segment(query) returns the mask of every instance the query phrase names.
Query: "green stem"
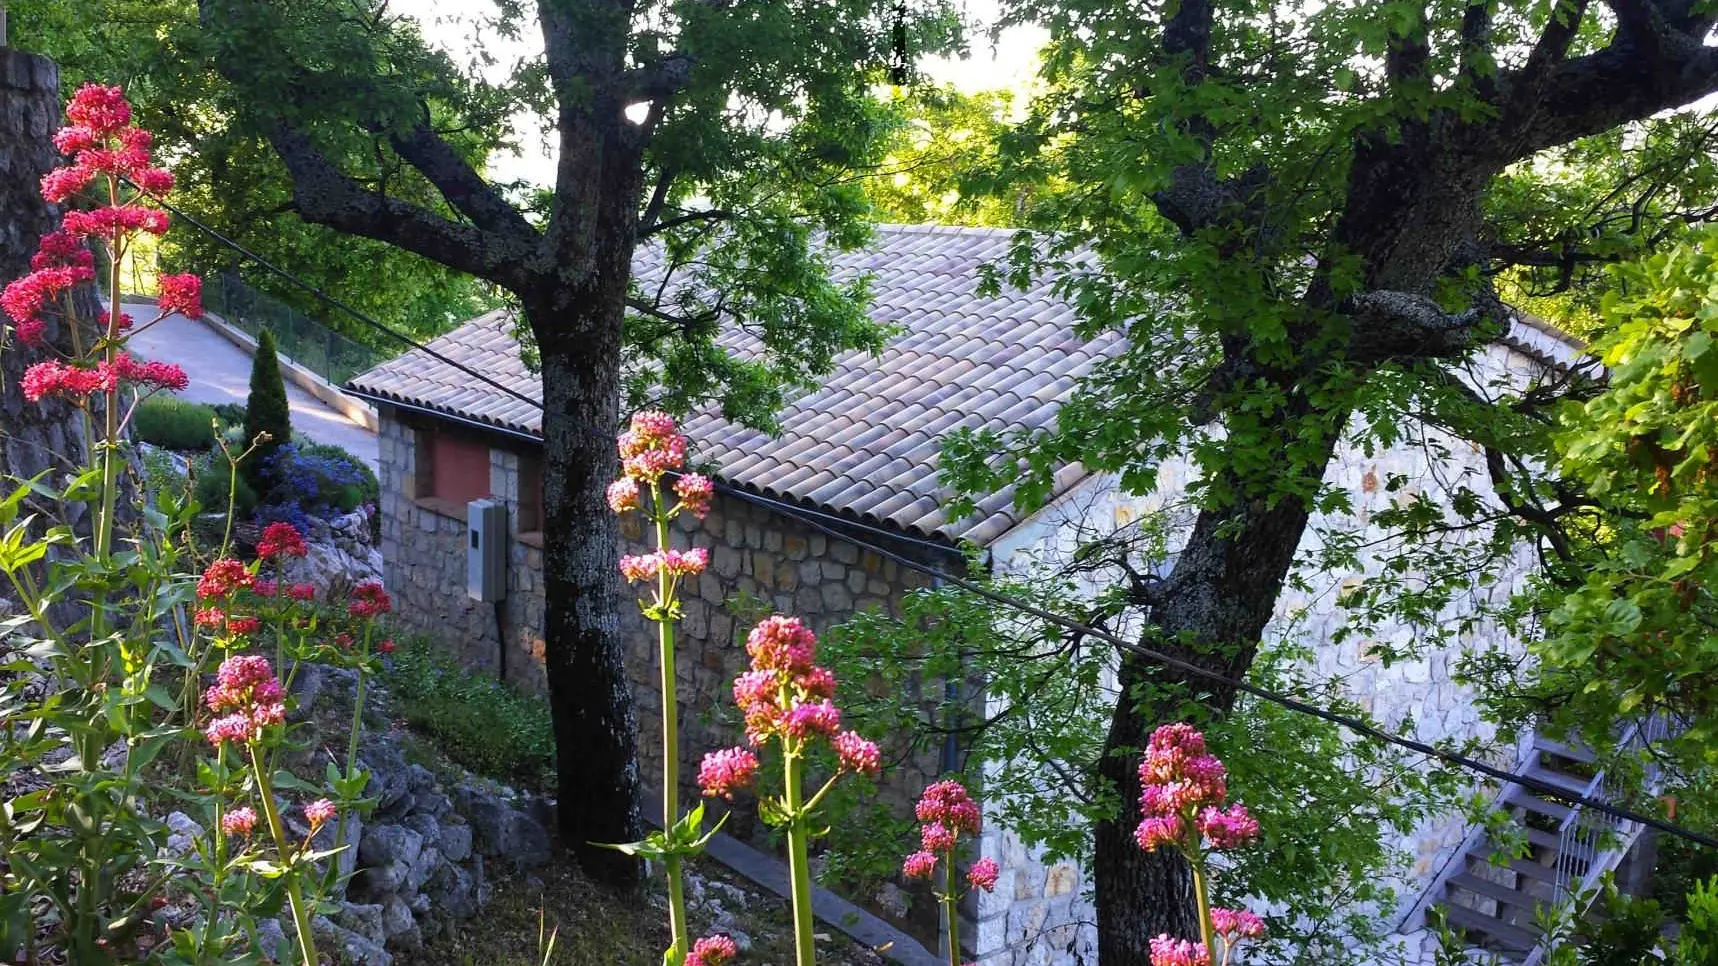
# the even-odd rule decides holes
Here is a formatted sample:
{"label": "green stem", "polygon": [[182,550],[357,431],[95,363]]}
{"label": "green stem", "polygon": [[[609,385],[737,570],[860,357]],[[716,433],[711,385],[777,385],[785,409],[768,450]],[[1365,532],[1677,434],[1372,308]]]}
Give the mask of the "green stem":
{"label": "green stem", "polygon": [[957,879],[953,851],[951,850],[945,857],[945,893],[942,898],[947,921],[949,966],[961,966],[957,891]]}
{"label": "green stem", "polygon": [[[354,775],[362,725],[363,710],[366,698],[367,676],[364,672],[368,657],[370,632],[366,628],[363,658],[357,668],[356,703],[349,738],[344,776],[349,781]],[[346,846],[346,832],[349,809],[344,801],[338,815],[333,847],[338,849]],[[339,874],[340,855],[330,858],[325,880],[325,887],[331,894]]]}
{"label": "green stem", "polygon": [[[286,834],[272,791],[270,780],[257,754],[255,743],[248,746],[253,770],[257,781],[259,796],[282,865],[289,863],[292,844]],[[320,966],[311,930],[310,915],[296,871],[287,871],[285,883],[303,958],[303,966]]]}
{"label": "green stem", "polygon": [[[670,613],[674,589],[671,575],[665,571],[659,574],[657,591],[660,683],[663,738],[663,829],[672,829],[679,820],[678,781],[678,719],[674,620]],[[683,883],[683,858],[677,855],[669,855],[665,863],[668,881],[671,936],[670,962],[679,963],[691,948]],[[669,542],[668,517],[660,512],[661,494],[659,486],[652,484],[652,508],[656,513],[655,522],[657,550],[666,550]]]}
{"label": "green stem", "polygon": [[815,966],[814,947],[814,930],[811,897],[811,874],[809,866],[808,815],[802,805],[801,787],[803,763],[800,754],[792,748],[786,748],[785,777],[785,805],[789,815],[788,832],[789,857],[796,955],[795,966]]}
{"label": "green stem", "polygon": [[1202,855],[1195,850],[1189,857],[1202,941],[1214,962],[1218,953],[1214,940],[1214,928],[1211,914],[1208,888],[1204,871]]}

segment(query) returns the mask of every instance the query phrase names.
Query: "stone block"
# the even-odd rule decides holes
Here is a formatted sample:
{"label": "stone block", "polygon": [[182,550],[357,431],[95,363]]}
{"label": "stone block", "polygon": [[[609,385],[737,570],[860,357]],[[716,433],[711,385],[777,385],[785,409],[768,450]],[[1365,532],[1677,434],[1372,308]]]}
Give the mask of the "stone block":
{"label": "stone block", "polygon": [[841,614],[851,612],[853,600],[844,584],[836,583],[823,585],[820,594],[824,609],[830,613]]}
{"label": "stone block", "polygon": [[826,580],[841,581],[846,579],[847,573],[846,566],[836,561],[825,559],[820,564],[821,579]]}
{"label": "stone block", "polygon": [[731,545],[718,545],[712,549],[711,568],[720,576],[726,578],[734,578],[739,574],[741,562],[740,553]]}
{"label": "stone block", "polygon": [[804,560],[807,554],[808,548],[805,538],[797,534],[786,534],[783,540],[783,552],[788,559],[795,561]]}

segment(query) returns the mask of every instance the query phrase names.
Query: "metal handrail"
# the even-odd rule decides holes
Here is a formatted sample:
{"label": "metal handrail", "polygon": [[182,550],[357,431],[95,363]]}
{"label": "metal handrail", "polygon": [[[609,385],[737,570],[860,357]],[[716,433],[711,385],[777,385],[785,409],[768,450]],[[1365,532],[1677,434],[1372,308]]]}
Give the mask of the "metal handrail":
{"label": "metal handrail", "polygon": [[[1560,825],[1553,888],[1553,904],[1566,914],[1573,914],[1575,903],[1595,889],[1605,872],[1627,852],[1641,828],[1639,823],[1599,814],[1577,802]],[[1643,748],[1668,736],[1672,730],[1672,723],[1667,715],[1656,715],[1643,722],[1632,722],[1618,740],[1618,751],[1631,751]],[[1584,789],[1582,797],[1589,800],[1612,801],[1621,790],[1608,771],[1600,770]],[[1547,934],[1524,959],[1523,966],[1539,966],[1549,951]],[[1652,788],[1659,776],[1659,770],[1650,764],[1645,771],[1643,787]]]}

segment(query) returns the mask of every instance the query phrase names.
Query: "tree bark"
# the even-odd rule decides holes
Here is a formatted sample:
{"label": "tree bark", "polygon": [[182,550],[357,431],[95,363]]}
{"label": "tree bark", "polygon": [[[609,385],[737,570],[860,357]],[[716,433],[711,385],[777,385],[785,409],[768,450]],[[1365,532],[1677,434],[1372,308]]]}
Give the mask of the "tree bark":
{"label": "tree bark", "polygon": [[[1175,852],[1162,849],[1148,855],[1135,844],[1132,834],[1140,822],[1138,756],[1155,726],[1177,720],[1191,700],[1212,716],[1227,713],[1236,697],[1232,689],[1215,687],[1210,681],[1161,668],[1133,655],[1124,655],[1119,671],[1119,699],[1106,740],[1100,773],[1120,791],[1124,809],[1116,819],[1099,823],[1095,830],[1095,873],[1100,964],[1148,964],[1150,939],[1160,934],[1193,939],[1200,935],[1188,864]],[[1258,500],[1202,511],[1166,583],[1172,592],[1149,613],[1151,628],[1141,643],[1234,679],[1246,676],[1311,514],[1299,499],[1285,498],[1270,507]],[[1281,435],[1292,436],[1297,426],[1340,424],[1347,414],[1324,412],[1283,421]],[[1327,460],[1337,436],[1325,430]]]}
{"label": "tree bark", "polygon": [[[50,138],[61,117],[57,67],[45,58],[9,48],[0,48],[0,286],[27,273],[41,237],[58,227],[58,211],[42,199],[38,187],[41,177],[60,162]],[[67,472],[87,464],[89,456],[77,408],[59,399],[34,404],[23,399],[20,383],[25,369],[49,355],[10,340],[0,353],[0,478],[28,479],[46,471]],[[50,344],[65,354],[71,351],[70,331],[57,312],[44,313]],[[65,513],[80,516],[84,506],[76,503],[66,505]],[[95,310],[93,294],[83,291],[84,309]]]}
{"label": "tree bark", "polygon": [[[1166,582],[1164,600],[1150,609],[1142,643],[1234,680],[1246,678],[1310,520],[1310,505],[1295,494],[1316,492],[1350,416],[1350,409],[1316,405],[1308,400],[1346,398],[1342,392],[1320,392],[1316,367],[1264,370],[1285,398],[1295,401],[1275,415],[1268,440],[1284,452],[1319,442],[1300,465],[1284,464],[1274,487],[1275,503],[1258,496],[1256,484],[1236,478],[1220,490],[1243,495],[1202,511]],[[1362,139],[1349,180],[1346,206],[1333,234],[1331,250],[1360,256],[1367,289],[1384,289],[1416,310],[1382,322],[1356,314],[1343,351],[1351,368],[1363,372],[1392,359],[1441,357],[1462,351],[1466,334],[1428,325],[1423,338],[1414,337],[1420,297],[1428,295],[1479,225],[1478,197],[1490,174],[1457,150],[1410,129],[1397,144]],[[1208,719],[1228,714],[1234,704],[1234,690],[1124,654],[1119,671],[1120,697],[1107,735],[1100,774],[1117,788],[1124,804],[1121,816],[1094,829],[1099,961],[1107,966],[1133,966],[1149,962],[1149,939],[1160,934],[1194,939],[1199,933],[1188,865],[1175,853],[1143,854],[1131,836],[1141,819],[1137,763],[1151,731],[1160,724],[1185,719],[1190,702]],[[1320,312],[1338,311],[1338,298],[1320,276],[1302,300]]]}
{"label": "tree bark", "polygon": [[563,169],[556,200],[572,202],[583,215],[559,236],[564,271],[559,286],[525,302],[526,314],[540,351],[544,394],[545,493],[546,671],[557,740],[560,832],[586,872],[607,885],[624,888],[640,883],[640,862],[599,845],[640,840],[640,780],[635,749],[637,724],[619,629],[618,524],[606,501],[606,488],[619,471],[616,444],[621,401],[622,333],[643,179],[615,110],[606,125],[594,117],[562,121],[587,125],[589,136],[563,142]]}

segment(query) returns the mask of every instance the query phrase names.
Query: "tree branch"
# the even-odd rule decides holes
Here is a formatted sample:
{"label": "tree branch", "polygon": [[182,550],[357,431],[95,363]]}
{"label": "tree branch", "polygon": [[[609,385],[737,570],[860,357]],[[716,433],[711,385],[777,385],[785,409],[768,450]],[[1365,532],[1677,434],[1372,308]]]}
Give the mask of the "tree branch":
{"label": "tree branch", "polygon": [[710,209],[690,212],[655,223],[647,228],[641,227],[638,234],[640,240],[685,224],[697,222],[713,222],[726,221],[735,217],[735,212],[723,209]]}
{"label": "tree branch", "polygon": [[506,201],[494,187],[486,181],[449,145],[426,125],[419,124],[408,131],[390,134],[389,142],[397,153],[425,176],[452,206],[472,220],[480,228],[501,234],[535,237],[537,232],[517,209]]}
{"label": "tree branch", "polygon": [[532,268],[541,252],[534,233],[529,239],[499,234],[474,226],[452,221],[426,208],[363,189],[357,182],[338,168],[302,133],[279,122],[268,133],[268,137],[292,178],[294,205],[305,220],[391,244],[453,268],[483,278],[516,292],[529,286],[534,279]]}
{"label": "tree branch", "polygon": [[690,79],[690,73],[695,61],[690,55],[679,52],[669,54],[655,64],[626,71],[622,76],[620,88],[623,98],[629,101],[655,101],[670,97],[685,89]]}
{"label": "tree branch", "polygon": [[1507,324],[1506,308],[1492,297],[1483,298],[1480,304],[1459,313],[1447,312],[1432,299],[1418,294],[1393,291],[1372,291],[1351,296],[1342,307],[1352,320],[1355,329],[1351,344],[1357,358],[1374,361],[1396,358],[1436,358],[1456,355],[1471,345],[1477,329],[1484,321],[1491,320]]}
{"label": "tree branch", "polygon": [[[1641,5],[1654,9],[1638,9],[1630,15],[1633,26],[1620,27],[1611,43],[1600,51],[1544,68],[1542,78],[1533,74],[1533,62],[1505,80],[1511,93],[1507,106],[1487,128],[1504,150],[1500,160],[1510,163],[1549,148],[1692,102],[1718,90],[1718,48],[1705,47],[1702,36],[1688,33],[1666,19],[1650,0],[1617,0],[1622,6]],[[1566,29],[1574,31],[1578,20]]]}

